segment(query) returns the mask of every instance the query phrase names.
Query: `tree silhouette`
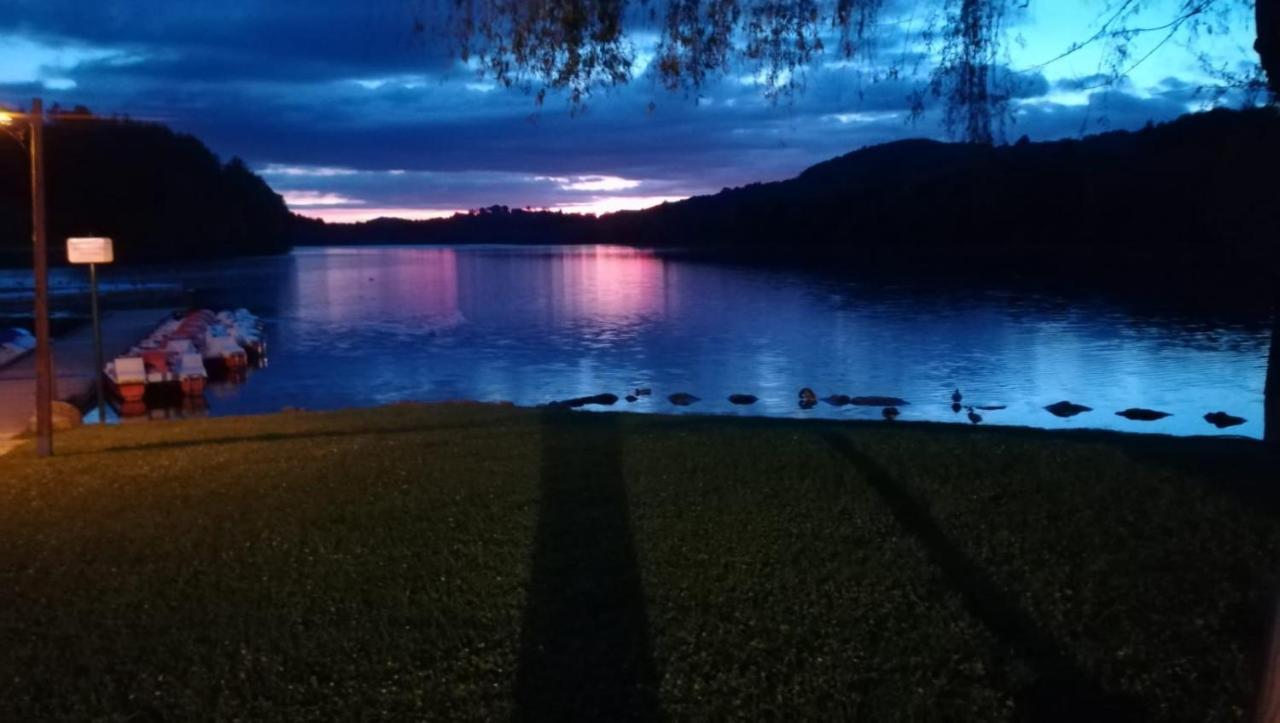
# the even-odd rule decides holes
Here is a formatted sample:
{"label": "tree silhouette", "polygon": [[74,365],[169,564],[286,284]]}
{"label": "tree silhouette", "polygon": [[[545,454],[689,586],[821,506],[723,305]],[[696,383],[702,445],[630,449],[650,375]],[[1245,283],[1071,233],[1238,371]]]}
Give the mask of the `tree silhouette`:
{"label": "tree silhouette", "polygon": [[[115,238],[117,259],[124,262],[213,258],[286,252],[289,248],[292,217],[280,196],[236,158],[225,164],[196,138],[153,124],[90,116],[88,110],[78,106],[68,119],[58,108],[51,109],[46,130],[46,159],[50,238],[59,239],[75,235],[105,235]],[[31,257],[26,160],[22,147],[0,134],[0,264],[28,265]],[[58,244],[51,244],[51,262],[65,261]]]}
{"label": "tree silhouette", "polygon": [[[803,89],[805,70],[818,58],[868,61],[871,81],[897,79],[927,67],[927,84],[910,98],[914,111],[923,112],[927,98],[941,99],[947,127],[963,140],[988,143],[998,137],[1021,74],[1010,69],[1005,22],[1013,12],[1045,0],[920,0],[914,4],[914,30],[907,32],[884,16],[892,6],[883,0],[419,0],[414,29],[447,33],[461,57],[500,84],[528,89],[541,103],[551,91],[563,92],[574,106],[586,102],[594,91],[631,82],[638,58],[652,50],[654,75],[665,88],[695,92],[712,79],[730,72],[753,71],[766,97],[775,98]],[[1101,0],[1096,32],[1073,42],[1039,68],[1095,45],[1104,48],[1103,84],[1121,80],[1171,40],[1223,33],[1255,12],[1261,73],[1244,75],[1203,65],[1226,84],[1259,91],[1268,85],[1274,94],[1280,86],[1280,0],[1176,0],[1166,21],[1145,25],[1138,24],[1152,4],[1149,0]],[[1135,41],[1147,35],[1158,39],[1151,51],[1135,56]]]}

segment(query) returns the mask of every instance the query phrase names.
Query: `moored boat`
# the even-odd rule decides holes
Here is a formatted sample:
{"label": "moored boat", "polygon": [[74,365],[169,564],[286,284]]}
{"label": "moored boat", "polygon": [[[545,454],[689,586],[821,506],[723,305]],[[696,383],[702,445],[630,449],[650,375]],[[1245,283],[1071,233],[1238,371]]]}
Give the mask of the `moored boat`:
{"label": "moored boat", "polygon": [[248,356],[246,351],[232,338],[223,329],[220,334],[212,328],[205,336],[202,354],[204,364],[209,369],[236,375],[244,372],[248,366]]}
{"label": "moored boat", "polygon": [[147,384],[147,373],[143,358],[138,356],[127,356],[117,358],[107,363],[104,370],[104,376],[112,393],[126,403],[141,403],[145,395]]}
{"label": "moored boat", "polygon": [[191,352],[180,355],[176,369],[176,373],[183,395],[187,397],[201,397],[205,390],[208,375],[201,356],[198,352]]}

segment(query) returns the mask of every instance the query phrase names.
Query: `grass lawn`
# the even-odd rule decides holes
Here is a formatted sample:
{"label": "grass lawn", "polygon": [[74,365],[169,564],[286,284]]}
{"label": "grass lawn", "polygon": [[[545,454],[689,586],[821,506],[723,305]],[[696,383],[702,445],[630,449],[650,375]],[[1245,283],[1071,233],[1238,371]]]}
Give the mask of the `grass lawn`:
{"label": "grass lawn", "polygon": [[1280,575],[1280,498],[1261,447],[1254,442],[960,427],[596,414],[446,404],[150,424],[62,435],[55,459],[38,463],[26,447],[0,459],[0,720],[292,719],[799,718],[886,720],[1238,720],[1251,712]]}

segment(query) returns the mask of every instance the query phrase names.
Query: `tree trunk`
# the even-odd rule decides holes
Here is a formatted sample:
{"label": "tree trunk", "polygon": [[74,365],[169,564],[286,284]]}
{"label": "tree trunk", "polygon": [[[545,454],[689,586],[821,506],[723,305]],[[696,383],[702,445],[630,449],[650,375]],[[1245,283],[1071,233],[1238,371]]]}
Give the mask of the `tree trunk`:
{"label": "tree trunk", "polygon": [[1259,56],[1261,65],[1267,77],[1268,86],[1273,94],[1280,96],[1280,0],[1256,0],[1255,5],[1257,36],[1254,47]]}
{"label": "tree trunk", "polygon": [[[1257,36],[1254,46],[1267,79],[1268,87],[1275,98],[1280,98],[1280,0],[1255,0]],[[1273,326],[1264,393],[1264,438],[1271,446],[1280,446],[1280,377],[1280,325],[1280,274],[1276,274],[1276,300],[1273,304]]]}
{"label": "tree trunk", "polygon": [[[1273,307],[1273,322],[1264,393],[1264,439],[1270,446],[1280,449],[1280,298],[1279,297]],[[1276,295],[1280,297],[1280,291]]]}

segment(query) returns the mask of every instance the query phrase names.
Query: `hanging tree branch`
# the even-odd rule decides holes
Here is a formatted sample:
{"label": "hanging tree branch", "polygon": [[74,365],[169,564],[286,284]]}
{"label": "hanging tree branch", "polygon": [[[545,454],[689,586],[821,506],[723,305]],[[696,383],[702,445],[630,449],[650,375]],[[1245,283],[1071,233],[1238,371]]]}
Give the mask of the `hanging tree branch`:
{"label": "hanging tree branch", "polygon": [[[652,79],[667,89],[697,92],[711,80],[736,72],[750,72],[771,102],[803,89],[806,71],[829,54],[844,60],[864,59],[871,47],[897,25],[885,21],[886,0],[416,0],[426,18],[441,20],[434,26],[451,38],[461,59],[481,74],[502,85],[524,88],[541,104],[549,92],[563,93],[574,108],[582,107],[593,93],[631,82],[646,59]],[[1010,70],[1004,26],[1009,13],[1027,9],[1033,0],[920,0],[918,6],[934,8],[917,32],[906,38],[898,64],[910,63],[908,49],[921,49],[931,58],[926,81],[910,99],[913,113],[923,112],[930,97],[942,101],[946,126],[958,137],[988,144],[1000,134],[1020,73],[1036,71],[1095,44],[1108,44],[1104,59],[1109,83],[1118,81],[1175,38],[1221,30],[1254,5],[1254,0],[1179,0],[1173,18],[1158,24],[1133,25],[1151,7],[1151,0],[1105,0],[1098,30],[1051,59],[1021,71]],[[1257,46],[1273,90],[1280,72],[1279,0],[1255,0],[1259,32]],[[1135,62],[1132,56],[1135,39],[1163,31],[1164,37]],[[877,77],[900,77],[902,67],[892,67]],[[426,33],[429,23],[419,19],[415,27]]]}

